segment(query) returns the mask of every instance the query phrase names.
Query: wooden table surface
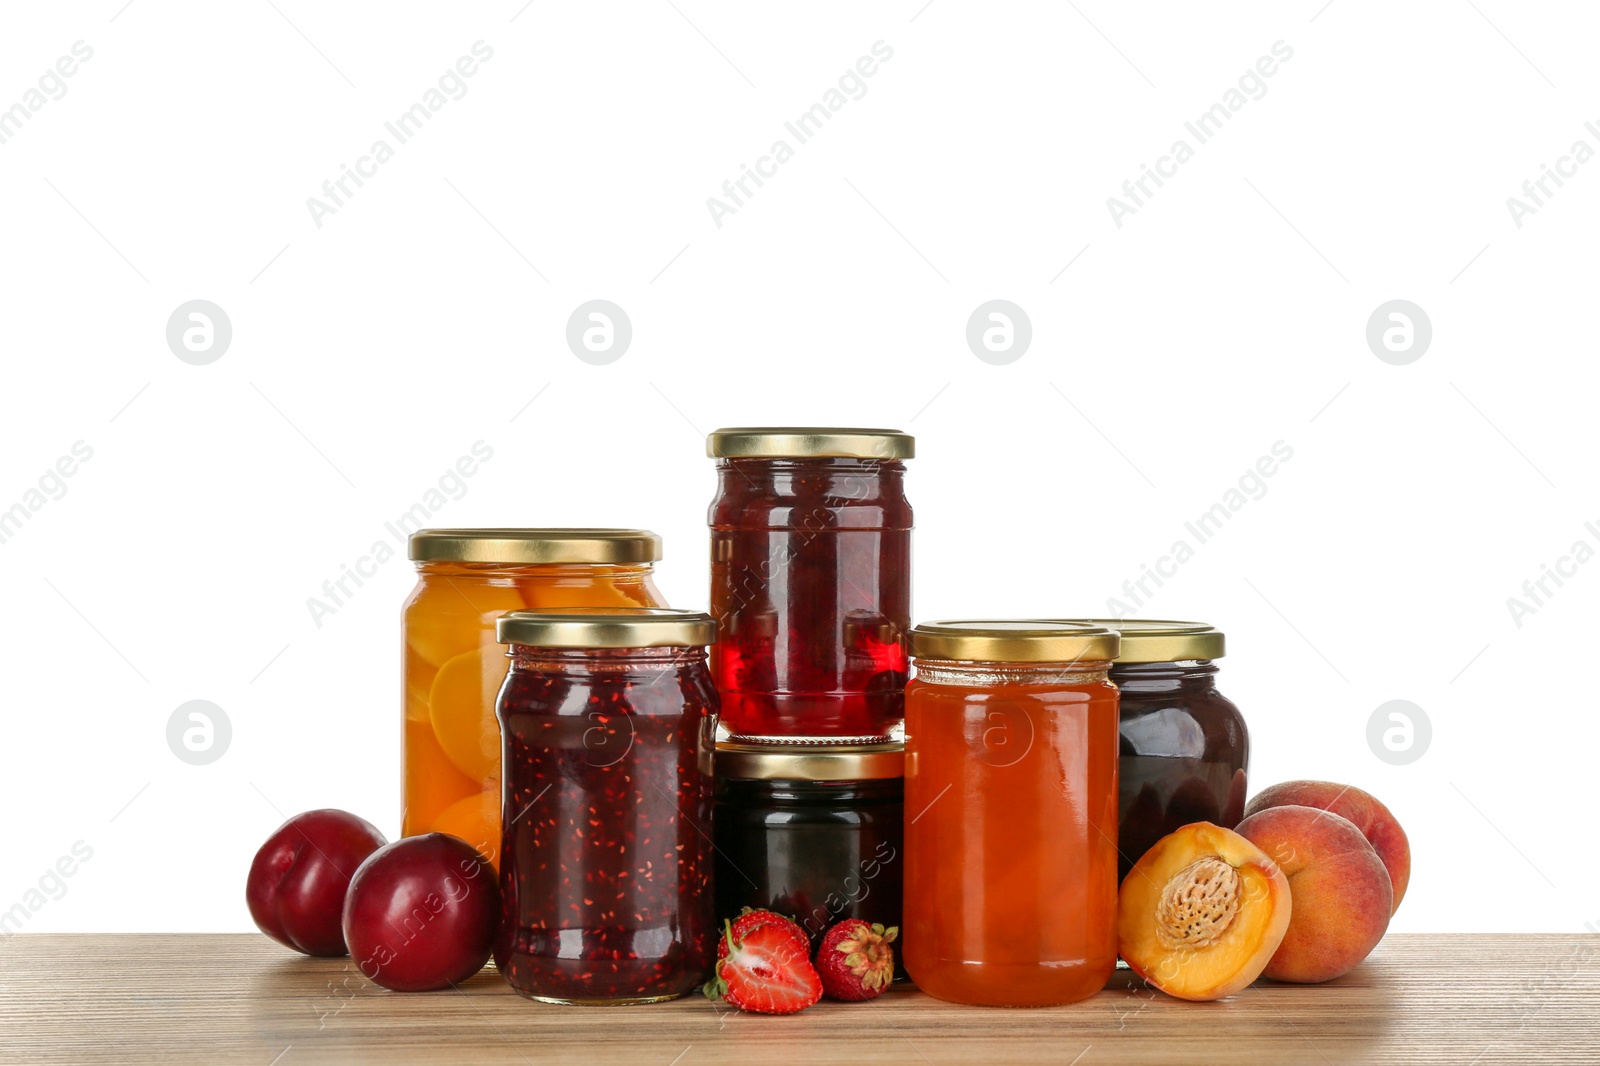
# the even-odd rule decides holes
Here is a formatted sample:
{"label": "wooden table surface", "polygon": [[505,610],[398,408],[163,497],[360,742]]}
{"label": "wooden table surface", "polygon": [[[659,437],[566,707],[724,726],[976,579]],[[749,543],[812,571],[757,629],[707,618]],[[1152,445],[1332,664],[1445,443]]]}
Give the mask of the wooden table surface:
{"label": "wooden table surface", "polygon": [[1226,1002],[1191,1005],[1152,992],[1122,971],[1100,995],[1074,1006],[1036,1010],[996,1010],[944,1004],[913,990],[896,990],[866,1005],[823,1003],[796,1016],[775,1018],[729,1012],[697,995],[667,1004],[602,1008],[556,1007],[516,997],[490,967],[457,990],[403,996],[366,983],[348,959],[304,959],[257,935],[21,935],[0,940],[0,1063],[199,1063],[298,1066],[310,1063],[450,1064],[617,1063],[687,1066],[698,1063],[1082,1063],[1457,1063],[1600,1063],[1600,937],[1578,935],[1390,936],[1361,968],[1321,987],[1260,983]]}

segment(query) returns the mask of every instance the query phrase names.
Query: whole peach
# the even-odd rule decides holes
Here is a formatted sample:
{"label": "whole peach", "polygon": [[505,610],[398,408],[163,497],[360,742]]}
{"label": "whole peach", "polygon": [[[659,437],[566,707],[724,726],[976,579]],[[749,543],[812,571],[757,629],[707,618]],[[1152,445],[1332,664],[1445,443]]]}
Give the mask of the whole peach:
{"label": "whole peach", "polygon": [[1269,807],[1245,818],[1235,830],[1274,859],[1288,879],[1292,901],[1291,917],[1284,939],[1262,973],[1271,979],[1302,983],[1322,982],[1343,975],[1364,960],[1386,932],[1392,909],[1392,887],[1383,861],[1355,824],[1331,811],[1299,805]]}
{"label": "whole peach", "polygon": [[1246,817],[1268,808],[1287,805],[1302,805],[1331,811],[1354,823],[1375,849],[1387,868],[1393,890],[1393,908],[1397,910],[1408,886],[1411,861],[1408,838],[1398,821],[1385,805],[1368,793],[1356,787],[1315,780],[1296,780],[1273,785],[1256,795],[1245,809]]}

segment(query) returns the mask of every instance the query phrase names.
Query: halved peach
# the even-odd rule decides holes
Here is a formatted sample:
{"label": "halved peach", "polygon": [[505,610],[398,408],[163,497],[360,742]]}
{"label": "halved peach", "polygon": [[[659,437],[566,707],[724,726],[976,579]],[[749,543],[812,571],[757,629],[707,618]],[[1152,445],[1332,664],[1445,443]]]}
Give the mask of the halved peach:
{"label": "halved peach", "polygon": [[493,642],[493,623],[499,615],[526,607],[523,595],[517,587],[466,579],[447,579],[442,583],[430,584],[419,590],[407,605],[404,616],[407,641],[411,652],[435,667],[443,666],[448,660],[481,644]]}
{"label": "halved peach", "polygon": [[432,726],[440,745],[453,763],[469,777],[482,780],[498,775],[501,755],[500,731],[495,712],[496,696],[509,668],[504,649],[499,645],[488,645],[451,658],[439,670],[431,687],[428,704]]}
{"label": "halved peach", "polygon": [[486,790],[456,802],[437,815],[430,827],[430,831],[445,833],[459,838],[474,846],[496,869],[501,840],[501,792],[497,779]]}
{"label": "halved peach", "polygon": [[590,574],[571,574],[524,581],[519,586],[526,608],[537,611],[557,611],[569,608],[634,607],[651,605],[630,589],[620,587],[608,579],[598,579]]}
{"label": "halved peach", "polygon": [[428,722],[430,715],[428,702],[432,685],[438,669],[418,655],[408,653],[405,657],[405,707],[408,721]]}
{"label": "halved peach", "polygon": [[408,720],[405,724],[405,757],[406,777],[405,800],[402,812],[402,837],[431,831],[434,820],[448,807],[467,797],[476,797],[486,786],[483,781],[466,776],[453,763],[439,745],[431,724],[427,721]]}
{"label": "halved peach", "polygon": [[1136,863],[1121,885],[1118,909],[1118,950],[1131,969],[1164,993],[1186,1000],[1213,1000],[1235,994],[1253,982],[1267,966],[1290,924],[1291,902],[1288,880],[1269,856],[1240,835],[1207,822],[1189,824],[1162,838]]}

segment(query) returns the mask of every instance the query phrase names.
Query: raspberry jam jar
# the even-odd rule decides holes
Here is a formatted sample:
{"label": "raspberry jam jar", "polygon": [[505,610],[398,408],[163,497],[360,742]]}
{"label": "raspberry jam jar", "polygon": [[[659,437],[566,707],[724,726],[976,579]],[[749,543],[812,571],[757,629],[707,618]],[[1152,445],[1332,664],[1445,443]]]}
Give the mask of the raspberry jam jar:
{"label": "raspberry jam jar", "polygon": [[1120,631],[1120,651],[1109,674],[1120,690],[1120,769],[1119,882],[1135,862],[1162,837],[1184,825],[1203,820],[1231,830],[1244,817],[1250,744],[1245,721],[1236,705],[1215,688],[1216,660],[1225,655],[1225,634],[1204,623],[1162,620],[1088,620]]}
{"label": "raspberry jam jar", "polygon": [[1105,627],[1046,621],[969,621],[919,624],[910,636],[917,674],[907,687],[904,966],[920,989],[936,998],[973,1005],[1042,1006],[1082,1000],[1103,988],[1116,964],[1118,692],[1108,675],[1120,639]]}
{"label": "raspberry jam jar", "polygon": [[720,486],[711,507],[711,611],[720,626],[711,666],[722,698],[724,738],[750,742],[870,742],[898,738],[902,726],[907,663],[905,635],[909,625],[912,510],[904,494],[904,460],[914,454],[913,438],[899,431],[875,429],[753,428],[717,430],[708,438],[708,454],[716,458]]}
{"label": "raspberry jam jar", "polygon": [[519,994],[547,1003],[626,1004],[670,1000],[700,985],[709,969],[717,939],[713,915],[712,774],[717,701],[704,650],[716,631],[710,615],[686,611],[605,609],[554,613],[515,612],[498,619],[498,637],[509,646],[510,668],[498,699],[504,766],[500,881],[504,910],[494,955],[498,969]]}
{"label": "raspberry jam jar", "polygon": [[904,747],[892,743],[850,746],[719,744],[716,756],[716,913],[718,920],[736,918],[744,908],[768,909],[794,918],[810,935],[814,950],[830,927],[842,919],[857,918],[887,926],[900,926],[904,841]]}
{"label": "raspberry jam jar", "polygon": [[652,580],[652,563],[661,557],[661,539],[649,531],[629,529],[520,529],[428,529],[411,534],[408,551],[418,571],[418,582],[404,606],[404,782],[402,836],[441,831],[468,841],[495,863],[500,842],[500,739],[494,703],[508,668],[503,648],[495,641],[495,620],[507,611],[594,607],[666,606]]}

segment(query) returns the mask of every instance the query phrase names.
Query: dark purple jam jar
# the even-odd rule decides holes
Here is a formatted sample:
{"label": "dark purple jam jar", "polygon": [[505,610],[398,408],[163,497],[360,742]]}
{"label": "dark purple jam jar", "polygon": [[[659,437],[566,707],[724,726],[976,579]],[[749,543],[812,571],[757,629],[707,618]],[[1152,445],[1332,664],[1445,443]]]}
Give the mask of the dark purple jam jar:
{"label": "dark purple jam jar", "polygon": [[899,927],[901,916],[904,820],[904,745],[898,742],[843,746],[750,744],[720,743],[716,756],[716,916],[719,921],[737,916],[743,908],[768,909],[794,918],[817,945],[830,926],[847,917]]}
{"label": "dark purple jam jar", "polygon": [[1216,688],[1217,660],[1225,654],[1224,634],[1208,624],[1165,620],[1092,620],[1121,633],[1120,654],[1111,666],[1110,678],[1120,688],[1119,882],[1144,853],[1166,834],[1198,820],[1232,829],[1244,816],[1250,743],[1245,721],[1237,706]]}
{"label": "dark purple jam jar", "polygon": [[628,1004],[672,999],[700,985],[711,966],[716,942],[712,893],[712,765],[718,704],[704,649],[715,637],[715,622],[706,614],[641,607],[555,613],[514,612],[497,620],[497,638],[509,647],[510,668],[498,699],[503,761],[501,879],[503,922],[494,955],[499,971],[519,994],[547,1003]]}

